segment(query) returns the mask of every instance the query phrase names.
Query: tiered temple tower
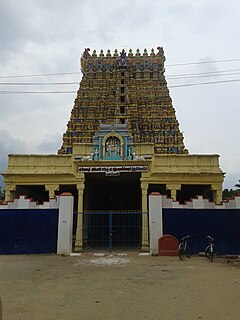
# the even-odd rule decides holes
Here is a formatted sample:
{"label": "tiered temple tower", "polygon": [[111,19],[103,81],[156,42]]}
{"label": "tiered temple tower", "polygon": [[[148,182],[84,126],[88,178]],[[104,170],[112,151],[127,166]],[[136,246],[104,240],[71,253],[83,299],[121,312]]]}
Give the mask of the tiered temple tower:
{"label": "tiered temple tower", "polygon": [[128,54],[123,50],[119,54],[116,49],[112,55],[109,49],[105,55],[102,50],[98,56],[95,50],[90,55],[90,49],[86,48],[81,58],[81,68],[83,75],[67,127],[67,131],[63,136],[63,143],[61,149],[57,152],[60,154],[71,154],[72,152],[74,143],[83,144],[93,143],[94,139],[99,132],[101,126],[106,125],[115,125],[119,127],[126,127],[133,140],[133,145],[137,144],[150,143],[154,144],[154,154],[187,154],[183,141],[183,134],[179,131],[179,126],[169,93],[164,74],[164,64],[165,58],[163,48],[158,46],[156,54],[152,48],[150,55],[145,48],[143,54],[137,49],[135,55],[130,48]]}
{"label": "tiered temple tower", "polygon": [[[221,203],[223,173],[219,166],[219,156],[215,154],[205,155],[189,154],[185,147],[164,75],[164,63],[165,59],[163,49],[159,47],[156,54],[152,48],[150,55],[145,48],[142,55],[138,49],[134,55],[131,50],[127,53],[123,50],[119,54],[116,49],[112,55],[109,49],[105,55],[102,51],[97,55],[95,49],[90,55],[90,49],[85,49],[81,59],[81,68],[83,75],[63,140],[62,146],[56,155],[9,155],[8,170],[3,173],[6,186],[6,200],[9,201],[23,194],[35,201],[45,201],[65,192],[70,192],[74,197],[74,210],[78,212],[76,235],[75,250],[80,251],[93,245],[94,239],[110,247],[118,239],[117,245],[135,243],[143,251],[149,251],[148,232],[148,195],[154,192],[158,192],[182,203],[189,201],[199,195],[217,203]],[[121,220],[112,218],[112,213],[124,211]],[[141,213],[138,224],[135,223],[133,211]],[[109,213],[108,220],[104,219],[106,211]],[[111,223],[120,221],[118,226]],[[88,215],[88,211],[97,213]]]}

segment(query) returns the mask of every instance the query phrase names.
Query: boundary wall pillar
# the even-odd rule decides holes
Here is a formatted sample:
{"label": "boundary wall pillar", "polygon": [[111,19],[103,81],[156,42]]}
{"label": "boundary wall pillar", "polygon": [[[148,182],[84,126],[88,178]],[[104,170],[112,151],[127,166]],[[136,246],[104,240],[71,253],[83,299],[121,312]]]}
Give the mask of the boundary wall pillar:
{"label": "boundary wall pillar", "polygon": [[59,208],[58,232],[57,249],[57,254],[69,255],[72,251],[72,241],[73,219],[73,208],[74,198],[71,193],[66,192],[60,195]]}
{"label": "boundary wall pillar", "polygon": [[149,223],[150,243],[150,253],[153,254],[158,254],[158,242],[159,238],[163,235],[163,231],[162,212],[162,197],[159,192],[154,192],[149,195]]}

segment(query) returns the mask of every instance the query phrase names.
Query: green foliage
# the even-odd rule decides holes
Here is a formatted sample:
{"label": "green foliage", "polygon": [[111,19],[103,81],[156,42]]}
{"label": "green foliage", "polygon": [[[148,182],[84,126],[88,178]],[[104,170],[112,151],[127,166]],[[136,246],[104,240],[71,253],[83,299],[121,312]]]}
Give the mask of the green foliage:
{"label": "green foliage", "polygon": [[240,190],[240,179],[238,184],[235,184],[235,187],[237,187],[239,192]]}
{"label": "green foliage", "polygon": [[4,200],[5,198],[5,190],[2,190],[1,186],[0,189],[0,200]]}
{"label": "green foliage", "polygon": [[225,199],[230,198],[234,195],[235,191],[232,189],[224,189],[222,192],[222,196],[223,200],[227,200]]}
{"label": "green foliage", "polygon": [[224,189],[222,192],[222,196],[223,200],[227,200],[225,199],[230,198],[236,195],[240,192],[240,181],[239,179],[239,184],[235,184],[236,189],[237,188],[236,190],[230,189]]}

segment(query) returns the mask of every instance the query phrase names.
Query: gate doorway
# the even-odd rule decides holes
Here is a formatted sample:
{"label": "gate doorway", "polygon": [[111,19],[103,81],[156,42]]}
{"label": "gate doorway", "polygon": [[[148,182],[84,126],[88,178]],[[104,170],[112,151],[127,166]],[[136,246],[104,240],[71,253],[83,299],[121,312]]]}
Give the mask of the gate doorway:
{"label": "gate doorway", "polygon": [[141,173],[123,173],[119,176],[106,176],[102,173],[90,173],[85,175],[84,205],[84,211],[88,210],[89,211],[115,210],[126,211],[133,210],[137,211],[141,211],[141,192],[140,181]]}
{"label": "gate doorway", "polygon": [[119,176],[106,176],[102,173],[90,173],[85,175],[84,205],[83,222],[83,251],[105,251],[110,252],[119,251],[127,251],[132,250],[137,251],[141,249],[142,231],[141,192],[140,181],[141,173],[123,173]]}
{"label": "gate doorway", "polygon": [[130,212],[126,211],[103,211],[99,212],[93,211],[91,212],[83,212],[83,251],[106,252],[119,252],[134,251],[141,251],[142,237],[145,231],[147,235],[149,230],[143,230],[142,221],[142,216],[148,214],[135,211]]}

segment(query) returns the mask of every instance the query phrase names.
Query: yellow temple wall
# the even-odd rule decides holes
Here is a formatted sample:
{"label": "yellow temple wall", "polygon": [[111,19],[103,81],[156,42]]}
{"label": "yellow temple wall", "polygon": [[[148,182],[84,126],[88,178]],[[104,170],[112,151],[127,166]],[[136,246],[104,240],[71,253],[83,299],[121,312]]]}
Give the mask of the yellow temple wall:
{"label": "yellow temple wall", "polygon": [[136,143],[134,144],[135,152],[138,155],[153,155],[154,153],[154,144],[152,143]]}
{"label": "yellow temple wall", "polygon": [[[77,171],[78,166],[97,166],[101,164],[105,166],[122,165],[147,165],[150,171],[142,173],[141,180],[142,189],[147,189],[149,184],[166,184],[168,190],[172,191],[171,195],[174,199],[177,190],[180,190],[182,184],[188,184],[197,185],[206,184],[211,185],[212,190],[216,192],[215,200],[217,203],[221,202],[221,197],[223,178],[223,173],[219,166],[219,155],[153,155],[151,159],[134,161],[80,161],[75,159],[75,155],[10,155],[8,167],[7,171],[3,173],[5,179],[6,189],[6,197],[10,199],[10,192],[16,188],[16,185],[45,185],[46,190],[49,190],[49,195],[53,196],[55,191],[60,184],[76,184],[79,191],[84,189],[84,174]],[[79,154],[78,149],[74,151]],[[144,151],[149,151],[147,147]]]}
{"label": "yellow temple wall", "polygon": [[154,167],[153,171],[160,172],[165,172],[165,173],[169,172],[173,173],[175,172],[180,173],[222,173],[219,167],[219,155],[199,155],[179,154],[174,155],[155,155]]}
{"label": "yellow temple wall", "polygon": [[72,155],[26,155],[20,154],[18,155],[9,155],[8,169],[6,173],[21,174],[31,174],[29,173],[38,174],[61,174],[65,173],[67,174],[72,173]]}
{"label": "yellow temple wall", "polygon": [[180,155],[155,155],[152,162],[149,172],[143,173],[141,180],[142,183],[151,184],[166,184],[166,188],[171,191],[171,197],[176,201],[176,192],[181,189],[181,185],[211,185],[211,188],[214,194],[214,201],[219,204],[222,200],[222,186],[224,175],[219,166],[219,155],[196,155],[182,154]]}
{"label": "yellow temple wall", "polygon": [[77,144],[73,144],[73,153],[74,155],[85,156],[90,155],[92,152],[92,143],[79,144],[75,143]]}

